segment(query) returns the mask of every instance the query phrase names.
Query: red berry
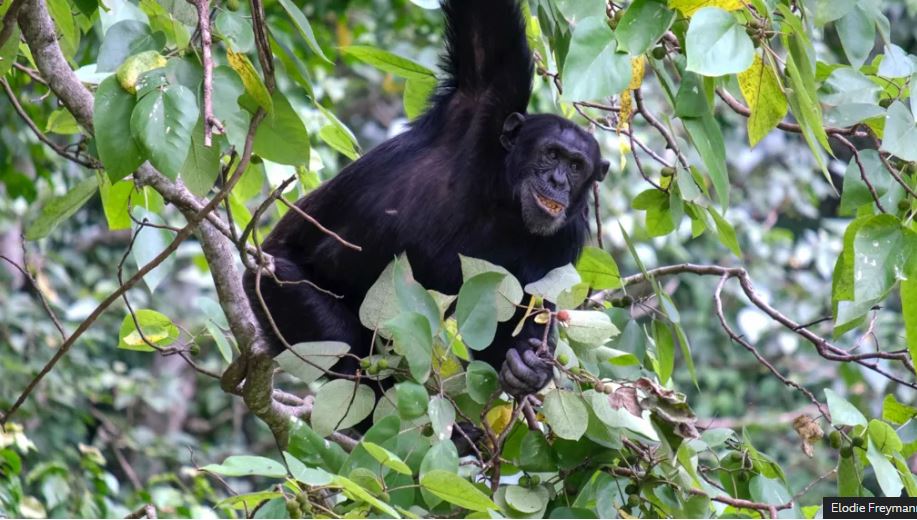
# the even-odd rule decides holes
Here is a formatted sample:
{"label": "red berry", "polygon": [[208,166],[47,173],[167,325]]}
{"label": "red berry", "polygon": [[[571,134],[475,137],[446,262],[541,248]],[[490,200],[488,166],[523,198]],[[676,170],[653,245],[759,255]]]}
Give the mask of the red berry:
{"label": "red berry", "polygon": [[562,323],[566,323],[570,321],[570,313],[566,310],[561,310],[556,313],[556,319]]}

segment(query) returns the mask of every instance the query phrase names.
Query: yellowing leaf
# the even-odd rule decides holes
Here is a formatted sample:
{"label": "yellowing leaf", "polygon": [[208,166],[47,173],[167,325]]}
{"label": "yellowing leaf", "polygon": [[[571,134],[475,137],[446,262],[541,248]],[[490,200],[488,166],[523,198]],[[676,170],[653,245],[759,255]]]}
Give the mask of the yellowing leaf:
{"label": "yellowing leaf", "polygon": [[485,416],[485,420],[492,429],[496,435],[501,434],[508,426],[512,417],[512,406],[508,405],[499,405],[490,409]]}
{"label": "yellowing leaf", "polygon": [[236,52],[231,49],[227,49],[227,57],[231,68],[238,74],[241,79],[246,92],[254,99],[257,104],[263,108],[270,114],[273,110],[273,105],[271,96],[258,73],[249,59],[245,54]]}
{"label": "yellowing leaf", "polygon": [[670,8],[677,9],[682,12],[685,16],[691,16],[700,9],[707,7],[717,7],[728,11],[732,11],[740,9],[744,7],[742,0],[669,0],[668,4]]}
{"label": "yellowing leaf", "polygon": [[644,77],[646,60],[644,55],[640,55],[633,58],[631,62],[632,68],[632,78],[626,90],[620,95],[620,109],[618,121],[616,129],[619,132],[629,127],[629,123],[633,112],[633,99],[631,90],[640,88]]}
{"label": "yellowing leaf", "polygon": [[156,51],[147,51],[133,55],[126,59],[116,72],[116,76],[121,87],[132,94],[136,94],[137,81],[141,75],[152,70],[165,67],[167,63],[166,59]]}
{"label": "yellowing leaf", "polygon": [[632,77],[627,90],[633,90],[641,87],[645,72],[646,59],[644,55],[640,55],[632,58]]}
{"label": "yellowing leaf", "polygon": [[787,101],[780,87],[775,72],[762,61],[759,55],[755,54],[754,60],[750,68],[738,74],[738,80],[742,94],[746,101],[751,112],[747,122],[749,144],[753,147],[782,121],[787,112]]}

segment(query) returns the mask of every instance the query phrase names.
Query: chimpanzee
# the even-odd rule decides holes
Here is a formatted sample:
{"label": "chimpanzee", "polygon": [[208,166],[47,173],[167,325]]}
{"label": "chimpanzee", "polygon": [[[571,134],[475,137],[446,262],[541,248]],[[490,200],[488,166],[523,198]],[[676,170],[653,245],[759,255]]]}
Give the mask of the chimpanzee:
{"label": "chimpanzee", "polygon": [[[509,270],[523,285],[542,278],[548,271],[576,260],[588,235],[587,196],[594,182],[603,180],[610,164],[601,158],[597,140],[573,123],[555,115],[525,113],[532,91],[533,57],[526,40],[525,23],[517,0],[444,0],[446,52],[442,64],[444,75],[426,110],[407,131],[379,145],[295,204],[322,224],[363,249],[359,251],[348,248],[290,210],[265,240],[262,249],[273,256],[277,279],[289,282],[307,280],[343,298],[337,298],[306,283],[277,283],[269,276],[261,276],[260,292],[275,325],[288,344],[309,341],[336,340],[349,344],[352,352],[361,358],[369,353],[372,334],[361,325],[357,312],[366,292],[396,255],[406,253],[416,279],[426,288],[456,295],[462,282],[459,254],[484,259]],[[503,389],[515,397],[535,392],[546,386],[552,375],[552,366],[538,350],[545,329],[529,320],[521,335],[511,336],[518,318],[501,324],[492,345],[474,356],[498,368]],[[245,286],[257,315],[278,353],[284,349],[255,294],[255,275],[249,271],[245,276]],[[356,362],[345,358],[334,370],[353,372]]]}

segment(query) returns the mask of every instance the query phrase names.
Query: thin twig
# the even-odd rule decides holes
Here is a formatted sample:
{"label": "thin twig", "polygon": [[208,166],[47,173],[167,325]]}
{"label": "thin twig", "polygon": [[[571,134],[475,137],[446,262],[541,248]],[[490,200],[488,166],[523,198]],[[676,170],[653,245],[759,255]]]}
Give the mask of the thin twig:
{"label": "thin twig", "polygon": [[22,266],[19,265],[11,259],[1,254],[0,259],[5,261],[20,272],[28,281],[37,295],[42,306],[45,312],[49,317],[58,331],[62,339],[66,340],[67,335],[62,324],[56,314],[50,306],[43,292],[30,272]]}
{"label": "thin twig", "polygon": [[204,146],[209,148],[212,144],[213,131],[216,129],[218,133],[222,133],[223,129],[221,122],[216,118],[213,112],[213,69],[212,46],[212,37],[210,25],[210,0],[188,0],[196,7],[199,21],[198,28],[200,33],[202,53],[203,77],[202,95],[203,99],[202,116],[204,124]]}
{"label": "thin twig", "polygon": [[10,101],[14,109],[20,117],[32,131],[37,138],[60,156],[79,165],[92,169],[101,169],[102,165],[92,158],[84,159],[69,153],[62,147],[53,141],[44,134],[30,118],[18,100],[15,94],[9,85],[6,79],[0,78],[0,82],[7,97]]}

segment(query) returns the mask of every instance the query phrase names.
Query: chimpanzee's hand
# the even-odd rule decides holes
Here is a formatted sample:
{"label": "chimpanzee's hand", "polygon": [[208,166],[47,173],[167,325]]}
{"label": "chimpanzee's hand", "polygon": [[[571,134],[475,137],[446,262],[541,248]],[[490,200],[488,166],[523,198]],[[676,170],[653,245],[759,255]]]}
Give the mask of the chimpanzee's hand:
{"label": "chimpanzee's hand", "polygon": [[551,361],[552,353],[550,348],[541,349],[542,341],[536,338],[531,338],[527,340],[521,340],[508,350],[499,377],[502,388],[505,392],[515,397],[519,397],[537,392],[546,386],[553,376],[553,365]]}

